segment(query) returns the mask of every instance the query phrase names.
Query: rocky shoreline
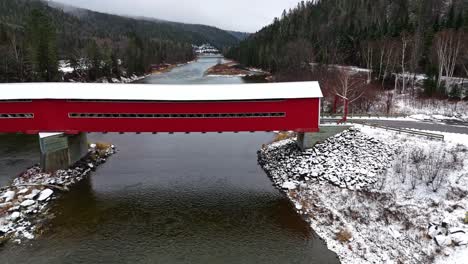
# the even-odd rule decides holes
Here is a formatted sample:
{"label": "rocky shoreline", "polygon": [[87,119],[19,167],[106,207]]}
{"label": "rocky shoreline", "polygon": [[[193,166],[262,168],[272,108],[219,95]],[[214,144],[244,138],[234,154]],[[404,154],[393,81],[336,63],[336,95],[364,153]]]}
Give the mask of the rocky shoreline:
{"label": "rocky shoreline", "polygon": [[219,77],[219,76],[234,77],[242,77],[247,79],[258,80],[265,80],[270,74],[270,73],[263,71],[259,69],[251,68],[246,68],[242,66],[238,63],[233,61],[230,61],[225,63],[215,65],[208,69],[205,73],[206,76]]}
{"label": "rocky shoreline", "polygon": [[105,162],[115,151],[114,146],[102,144],[91,144],[88,155],[66,170],[61,170],[51,173],[43,173],[38,165],[30,168],[13,180],[12,184],[0,189],[0,245],[10,240],[20,244],[24,240],[30,240],[35,238],[46,221],[52,217],[49,213],[50,206],[57,197],[64,192],[68,191],[72,186],[89,176],[91,172],[96,170],[97,167]]}
{"label": "rocky shoreline", "polygon": [[[384,133],[375,137],[372,132],[352,128],[319,144],[313,149],[302,152],[297,147],[294,138],[282,140],[263,147],[258,153],[258,161],[278,189],[285,193],[297,210],[311,226],[318,235],[325,240],[329,249],[337,253],[342,263],[464,263],[459,261],[468,251],[468,232],[463,226],[465,213],[468,208],[468,179],[456,175],[457,171],[465,168],[462,164],[447,171],[447,182],[436,192],[427,189],[426,183],[419,179],[416,187],[407,186],[413,181],[408,179],[403,183],[393,166],[409,154],[404,152],[422,143],[420,139],[407,139],[402,136]],[[446,153],[452,153],[457,148],[461,149],[456,155],[462,160],[468,156],[465,149],[456,145],[448,144]],[[428,151],[435,149],[435,145],[440,143],[429,142]],[[411,163],[408,167],[408,173],[414,173]],[[421,171],[424,166],[418,165]]]}

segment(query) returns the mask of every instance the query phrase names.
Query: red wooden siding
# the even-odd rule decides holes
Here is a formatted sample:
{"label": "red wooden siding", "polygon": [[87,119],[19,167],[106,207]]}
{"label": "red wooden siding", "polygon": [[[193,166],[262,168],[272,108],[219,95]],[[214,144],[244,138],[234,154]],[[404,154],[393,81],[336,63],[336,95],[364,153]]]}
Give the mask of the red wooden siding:
{"label": "red wooden siding", "polygon": [[[14,133],[63,132],[67,133],[90,132],[229,132],[289,130],[300,132],[316,132],[319,128],[320,103],[318,98],[310,98],[308,99],[296,99],[253,101],[201,101],[197,102],[157,101],[78,101],[56,100],[8,101],[0,101],[0,133]],[[109,117],[110,113],[116,117]],[[202,113],[203,117],[197,116]]]}

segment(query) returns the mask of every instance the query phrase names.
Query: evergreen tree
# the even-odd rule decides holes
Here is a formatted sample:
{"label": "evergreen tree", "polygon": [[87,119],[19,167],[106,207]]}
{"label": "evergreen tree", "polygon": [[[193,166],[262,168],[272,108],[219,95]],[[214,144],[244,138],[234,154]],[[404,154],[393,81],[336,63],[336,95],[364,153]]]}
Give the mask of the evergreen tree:
{"label": "evergreen tree", "polygon": [[100,49],[97,44],[95,40],[91,40],[88,45],[86,49],[87,63],[86,62],[88,69],[88,73],[90,80],[94,81],[101,77],[101,69],[102,57]]}
{"label": "evergreen tree", "polygon": [[453,86],[449,94],[449,96],[451,99],[455,99],[458,100],[462,98],[462,91],[459,85],[457,84]]}
{"label": "evergreen tree", "polygon": [[58,77],[58,61],[57,57],[56,34],[55,26],[51,22],[50,18],[38,10],[33,10],[27,23],[28,51],[30,60],[33,66],[33,70],[36,75],[36,80],[41,81],[55,81]]}

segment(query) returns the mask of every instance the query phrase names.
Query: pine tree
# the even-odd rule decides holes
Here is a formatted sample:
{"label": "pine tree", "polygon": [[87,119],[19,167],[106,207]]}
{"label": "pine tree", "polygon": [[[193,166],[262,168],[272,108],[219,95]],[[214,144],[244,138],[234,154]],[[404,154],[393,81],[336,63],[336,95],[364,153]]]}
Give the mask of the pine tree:
{"label": "pine tree", "polygon": [[102,58],[100,50],[97,44],[94,40],[91,40],[88,44],[87,48],[86,49],[88,71],[88,75],[90,79],[90,80],[94,81],[100,77],[101,77],[101,66]]}
{"label": "pine tree", "polygon": [[455,99],[458,100],[462,98],[462,91],[459,85],[454,85],[451,90],[449,94],[449,96],[451,99]]}
{"label": "pine tree", "polygon": [[28,44],[28,54],[37,80],[42,81],[55,81],[58,77],[58,61],[57,56],[56,33],[55,27],[49,18],[39,10],[36,9],[31,12],[26,28],[27,28]]}

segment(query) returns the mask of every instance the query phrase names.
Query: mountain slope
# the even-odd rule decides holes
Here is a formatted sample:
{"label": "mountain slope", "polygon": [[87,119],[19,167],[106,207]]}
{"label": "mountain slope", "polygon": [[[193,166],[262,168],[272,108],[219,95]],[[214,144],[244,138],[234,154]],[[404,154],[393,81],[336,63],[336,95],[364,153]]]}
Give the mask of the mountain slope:
{"label": "mountain slope", "polygon": [[326,64],[342,64],[355,65],[369,68],[382,66],[381,57],[388,58],[390,65],[383,65],[398,71],[423,72],[436,65],[434,52],[437,38],[446,32],[459,31],[468,31],[468,0],[361,0],[357,1],[341,0],[318,0],[299,3],[295,9],[285,12],[271,24],[251,36],[240,44],[237,48],[231,49],[227,56],[239,60],[244,64],[260,67],[274,71],[289,68],[313,61]]}
{"label": "mountain slope", "polygon": [[[41,0],[0,0],[0,70],[0,82],[51,81],[70,79],[88,81],[95,81],[105,78],[111,79],[134,74],[140,75],[151,71],[154,65],[165,63],[181,63],[195,59],[192,44],[210,43],[220,49],[237,44],[238,40],[229,33],[218,28],[201,25],[193,25],[143,18],[135,18],[106,14]],[[66,66],[74,70],[65,77],[58,69],[59,60],[66,60],[70,64]]]}
{"label": "mountain slope", "polygon": [[123,27],[129,30],[134,28],[138,34],[145,34],[153,38],[163,39],[167,38],[173,40],[181,41],[199,45],[208,42],[217,47],[220,48],[234,45],[238,43],[238,39],[234,37],[228,32],[214,27],[202,25],[188,24],[149,18],[136,18],[120,16],[102,13],[50,1],[46,3],[52,7],[61,10],[65,13],[75,16],[84,22],[91,23],[99,28],[101,32],[111,30],[110,34],[119,33]]}
{"label": "mountain slope", "polygon": [[[234,45],[238,43],[238,39],[227,32],[223,30],[213,27],[201,25],[193,25],[164,21],[139,19],[107,14],[70,6],[48,1],[32,0],[0,0],[0,22],[23,26],[27,18],[33,9],[39,9],[48,15],[54,22],[62,36],[68,36],[73,35],[75,39],[84,39],[93,38],[110,39],[114,41],[124,38],[130,33],[156,40],[168,40],[194,44],[210,43],[216,47],[221,48]],[[67,47],[71,43],[60,43],[63,47]]]}
{"label": "mountain slope", "polygon": [[227,31],[227,32],[235,37],[239,40],[241,41],[246,39],[247,38],[252,34],[250,33],[234,31]]}

